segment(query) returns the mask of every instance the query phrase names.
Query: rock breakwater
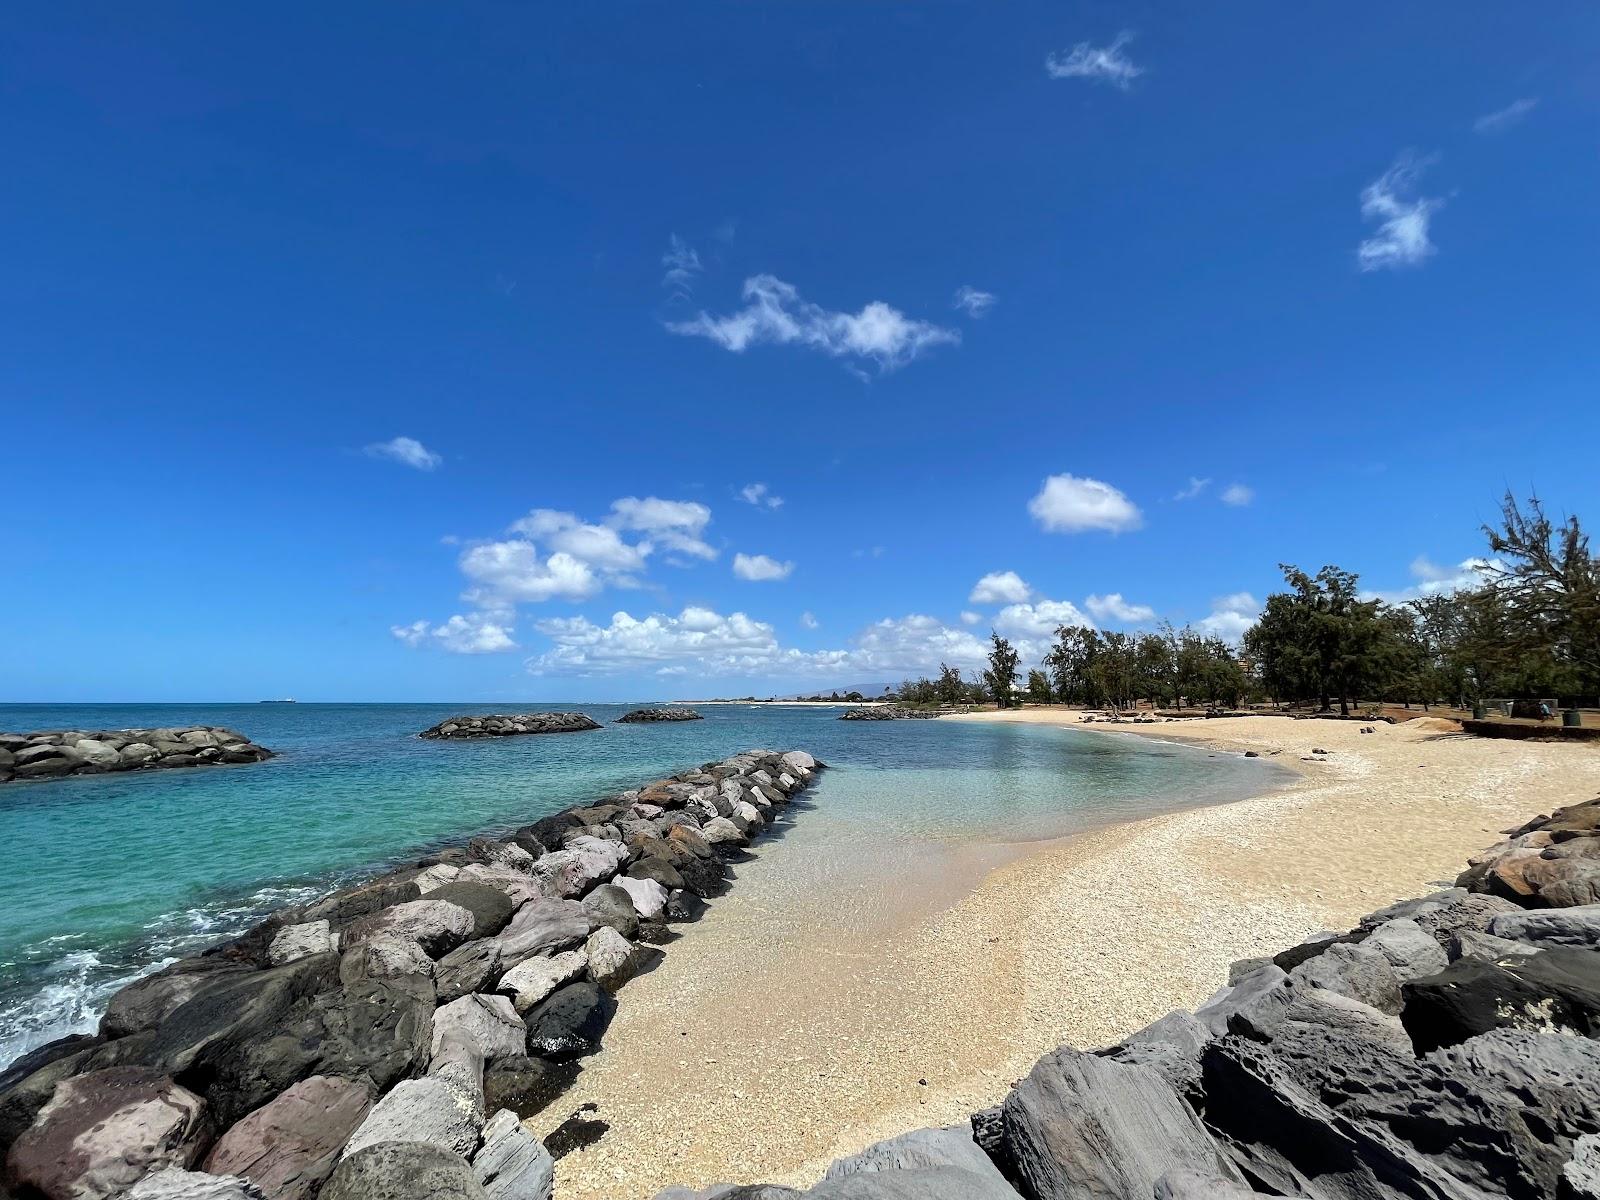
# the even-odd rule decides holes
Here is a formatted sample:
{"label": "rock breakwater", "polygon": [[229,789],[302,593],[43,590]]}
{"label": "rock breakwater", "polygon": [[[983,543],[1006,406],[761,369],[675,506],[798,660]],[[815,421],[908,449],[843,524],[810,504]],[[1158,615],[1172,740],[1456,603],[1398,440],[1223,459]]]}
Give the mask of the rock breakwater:
{"label": "rock breakwater", "polygon": [[0,1146],[8,1187],[20,1196],[232,1200],[375,1200],[390,1197],[516,1200],[551,1196],[552,1156],[520,1123],[560,1093],[583,1056],[597,1050],[624,984],[661,954],[670,923],[696,919],[728,885],[730,866],[824,767],[807,753],[754,750],[536,821],[503,839],[481,837],[273,916],[238,938],[149,975],[113,996],[96,1035],[65,1038],[26,1055],[0,1075]]}
{"label": "rock breakwater", "polygon": [[21,734],[0,733],[0,782],[167,768],[253,763],[272,757],[272,752],[233,730],[220,727],[194,726],[100,731],[50,731]]}
{"label": "rock breakwater", "polygon": [[649,723],[691,721],[703,719],[702,715],[691,708],[677,706],[640,709],[632,711],[617,719],[617,723]]}
{"label": "rock breakwater", "polygon": [[837,719],[851,721],[879,721],[909,719],[934,719],[940,714],[935,711],[886,704],[849,709]]}
{"label": "rock breakwater", "polygon": [[420,733],[419,737],[432,740],[467,739],[589,731],[601,729],[602,725],[582,712],[541,712],[503,715],[464,715],[450,718]]}
{"label": "rock breakwater", "polygon": [[[1594,1200],[1600,1189],[1600,904],[1571,902],[1578,893],[1554,887],[1532,892],[1503,879],[1492,886],[1475,866],[1466,884],[1375,911],[1347,932],[1321,934],[1270,957],[1234,963],[1228,983],[1194,1011],[1173,1012],[1113,1046],[1084,1051],[1067,1045],[1042,1058],[999,1104],[955,1126],[904,1133],[832,1164],[819,1184],[805,1192],[766,1184],[666,1190],[656,1200],[1072,1200],[1242,1200],[1263,1195],[1339,1200],[1433,1197]],[[1600,800],[1561,811],[1512,833],[1512,841],[1542,831],[1557,845],[1600,847]],[[1514,847],[1545,863],[1536,840]]]}

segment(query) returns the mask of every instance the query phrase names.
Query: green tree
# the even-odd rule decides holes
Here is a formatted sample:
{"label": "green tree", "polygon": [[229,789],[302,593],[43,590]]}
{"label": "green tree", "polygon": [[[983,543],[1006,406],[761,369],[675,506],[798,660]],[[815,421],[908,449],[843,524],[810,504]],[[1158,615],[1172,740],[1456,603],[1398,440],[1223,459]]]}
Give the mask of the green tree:
{"label": "green tree", "polygon": [[934,683],[934,688],[938,701],[943,704],[959,704],[968,696],[967,684],[962,679],[960,669],[941,663],[939,676]]}
{"label": "green tree", "polygon": [[1003,709],[1012,707],[1015,703],[1012,688],[1016,678],[1019,656],[1009,641],[992,630],[991,635],[991,649],[988,659],[988,668],[983,674],[983,682],[994,702]]}
{"label": "green tree", "polygon": [[1052,700],[1052,687],[1049,677],[1043,670],[1033,669],[1028,672],[1027,691],[1028,700],[1035,703],[1046,704]]}

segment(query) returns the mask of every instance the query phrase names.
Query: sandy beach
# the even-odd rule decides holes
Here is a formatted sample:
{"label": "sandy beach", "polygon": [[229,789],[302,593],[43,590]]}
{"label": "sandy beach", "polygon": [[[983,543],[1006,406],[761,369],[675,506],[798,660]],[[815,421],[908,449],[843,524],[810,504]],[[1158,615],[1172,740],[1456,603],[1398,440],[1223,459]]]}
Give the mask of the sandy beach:
{"label": "sandy beach", "polygon": [[1176,1007],[1193,1007],[1224,982],[1230,961],[1282,948],[1319,929],[1346,927],[1364,912],[1451,880],[1472,854],[1513,823],[1600,793],[1600,747],[1464,738],[1446,722],[1422,720],[1362,733],[1360,723],[1263,717],[1112,728],[1081,725],[1074,711],[1032,710],[942,718],[1068,724],[1114,736],[1155,736],[1271,755],[1298,773],[1287,786],[1251,800],[1146,819],[1053,842],[971,848],[936,886],[907,897],[896,920],[855,926],[840,896],[775,912],[761,908],[761,875],[784,870],[784,841],[739,868],[742,885],[671,945],[660,967],[630,983],[605,1045],[567,1095],[530,1123],[542,1137],[582,1104],[611,1127],[599,1143],[557,1163],[557,1190],[564,1197],[646,1197],[670,1183],[766,1181],[806,1186],[831,1159],[895,1132],[954,1121],[994,1102],[1039,1056],[1063,1042],[1088,1047],[1113,1041]]}

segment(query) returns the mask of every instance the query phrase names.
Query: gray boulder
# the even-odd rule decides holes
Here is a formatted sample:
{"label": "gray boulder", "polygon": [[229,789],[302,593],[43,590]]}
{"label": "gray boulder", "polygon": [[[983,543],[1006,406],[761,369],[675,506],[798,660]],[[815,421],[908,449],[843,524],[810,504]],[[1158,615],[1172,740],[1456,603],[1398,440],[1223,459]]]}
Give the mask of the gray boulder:
{"label": "gray boulder", "polygon": [[250,971],[250,966],[217,957],[202,957],[183,960],[124,987],[111,998],[100,1023],[100,1033],[107,1038],[114,1039],[154,1028],[179,1007],[224,977],[244,975]]}
{"label": "gray boulder", "polygon": [[370,1089],[360,1081],[317,1076],[299,1082],[231,1127],[208,1152],[203,1169],[216,1175],[243,1176],[272,1200],[311,1200],[333,1169],[342,1147],[367,1115],[372,1103]]}
{"label": "gray boulder", "polygon": [[1120,1063],[1064,1047],[1040,1060],[1026,1079],[1015,1086],[1002,1107],[1005,1146],[1027,1191],[1038,1200],[1075,1200],[1086,1195],[1144,1200],[1152,1195],[1157,1180],[1172,1170],[1187,1169],[1233,1181],[1243,1181],[1190,1110],[1160,1073],[1145,1066]]}
{"label": "gray boulder", "polygon": [[514,910],[512,901],[505,892],[487,883],[470,878],[459,878],[433,889],[428,896],[428,900],[449,902],[466,909],[473,915],[474,923],[470,936],[474,938],[485,938],[500,932],[510,920]]}
{"label": "gray boulder", "polygon": [[507,997],[500,995],[475,995],[466,996],[438,1008],[433,1016],[431,1054],[437,1057],[445,1040],[454,1039],[470,1049],[483,1061],[523,1053],[526,1042],[526,1028]]}
{"label": "gray boulder", "polygon": [[[1018,1200],[1017,1193],[1002,1181],[996,1183],[992,1177],[981,1176],[956,1167],[939,1167],[884,1171],[868,1171],[825,1180],[804,1194],[814,1200]],[[718,1200],[735,1200],[739,1193],[726,1193]]]}
{"label": "gray boulder", "polygon": [[523,1127],[517,1114],[503,1110],[496,1113],[485,1126],[482,1133],[482,1145],[471,1160],[473,1174],[490,1200],[552,1200],[554,1161],[542,1143]]}
{"label": "gray boulder", "polygon": [[1289,974],[1297,984],[1324,988],[1345,995],[1386,1013],[1397,1014],[1401,1007],[1401,978],[1383,949],[1362,944],[1339,943],[1330,946],[1321,954],[1300,964]]}
{"label": "gray boulder", "polygon": [[662,917],[668,900],[668,889],[654,879],[626,876],[617,876],[614,883],[629,896],[638,917],[645,920],[657,920]]}
{"label": "gray boulder", "polygon": [[1183,1169],[1168,1172],[1157,1181],[1153,1200],[1256,1200],[1259,1194],[1249,1187],[1218,1176]]}
{"label": "gray boulder", "polygon": [[615,993],[636,974],[640,964],[640,953],[636,946],[612,928],[603,926],[590,935],[585,946],[590,979],[609,992]]}
{"label": "gray boulder", "polygon": [[561,987],[525,1017],[528,1032],[527,1047],[530,1056],[562,1061],[593,1053],[599,1049],[601,1038],[615,1011],[615,999],[592,983],[580,982]]}
{"label": "gray boulder", "polygon": [[496,986],[499,993],[512,996],[514,1009],[520,1014],[525,1014],[542,1002],[557,989],[582,977],[588,968],[588,955],[586,949],[580,948],[555,954],[527,959],[503,975]]}
{"label": "gray boulder", "polygon": [[[1559,909],[1520,911],[1498,915],[1490,921],[1488,931],[1493,936],[1534,945],[1541,948],[1556,947],[1587,949],[1600,949],[1600,903]],[[1600,843],[1600,838],[1584,839]]]}
{"label": "gray boulder", "polygon": [[346,987],[368,981],[415,979],[419,981],[431,981],[435,973],[435,963],[414,939],[386,933],[361,942],[342,954],[339,967],[339,978]]}
{"label": "gray boulder", "polygon": [[394,935],[414,939],[435,960],[468,939],[473,932],[477,920],[471,911],[448,901],[429,898],[402,903],[355,921],[342,932],[341,945],[345,950],[370,938],[385,935]]}
{"label": "gray boulder", "polygon": [[497,939],[487,938],[466,942],[439,959],[434,974],[438,1002],[444,1004],[475,992],[492,990],[503,970],[502,947]]}
{"label": "gray boulder", "polygon": [[518,910],[507,927],[498,936],[503,962],[518,963],[528,958],[571,948],[586,939],[594,926],[591,915],[581,904],[573,901],[543,899],[530,902]]}
{"label": "gray boulder", "polygon": [[413,1142],[390,1142],[371,1145],[346,1156],[340,1163],[320,1195],[320,1200],[488,1200],[468,1164],[460,1155],[436,1146]]}
{"label": "gray boulder", "polygon": [[331,932],[330,923],[326,919],[285,926],[278,931],[271,942],[268,951],[268,961],[272,966],[282,965],[313,955],[332,952],[338,949],[338,937]]}
{"label": "gray boulder", "polygon": [[125,1193],[126,1200],[270,1200],[259,1188],[247,1180],[231,1175],[189,1171],[169,1166],[146,1176]]}
{"label": "gray boulder", "polygon": [[627,891],[613,883],[599,885],[583,899],[582,903],[595,925],[609,927],[626,939],[633,939],[638,935],[639,918],[631,896]]}
{"label": "gray boulder", "polygon": [[415,1142],[433,1146],[465,1157],[477,1147],[484,1120],[484,1105],[482,1094],[455,1070],[448,1070],[418,1078],[403,1080],[379,1100],[348,1141],[343,1152],[348,1157],[365,1148],[388,1142]]}
{"label": "gray boulder", "polygon": [[1264,1005],[1268,1008],[1279,1008],[1283,1004],[1282,985],[1287,978],[1285,971],[1276,965],[1267,965],[1241,979],[1235,986],[1221,990],[1195,1011],[1194,1017],[1214,1035],[1219,1035],[1228,1031],[1231,1020],[1241,1013],[1254,1014]]}
{"label": "gray boulder", "polygon": [[1010,1192],[1010,1187],[987,1154],[975,1143],[970,1122],[951,1127],[918,1130],[879,1142],[854,1155],[836,1160],[826,1171],[823,1180],[832,1180],[864,1172],[946,1167],[959,1168],[986,1182],[987,1186]]}
{"label": "gray boulder", "polygon": [[1591,1133],[1578,1140],[1574,1145],[1572,1157],[1563,1168],[1561,1183],[1563,1200],[1600,1200],[1600,1134]]}

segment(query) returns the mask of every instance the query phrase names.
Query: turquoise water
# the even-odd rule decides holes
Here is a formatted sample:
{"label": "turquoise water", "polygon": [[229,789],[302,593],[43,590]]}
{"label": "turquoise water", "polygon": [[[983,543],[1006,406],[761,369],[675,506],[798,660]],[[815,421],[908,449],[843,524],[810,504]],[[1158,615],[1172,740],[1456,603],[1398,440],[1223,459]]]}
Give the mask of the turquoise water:
{"label": "turquoise water", "polygon": [[604,731],[459,743],[423,741],[415,733],[455,713],[497,711],[493,705],[0,705],[0,731],[214,724],[235,728],[279,755],[262,764],[0,785],[0,836],[9,850],[10,870],[0,874],[0,1063],[46,1040],[94,1027],[106,996],[142,971],[235,933],[272,909],[445,842],[514,828],[564,807],[752,747],[805,748],[836,767],[813,793],[804,821],[877,842],[984,838],[1010,841],[1056,836],[1087,826],[1255,793],[1279,781],[1282,770],[1258,761],[1135,738],[1035,727],[943,721],[839,722],[837,710],[707,705],[703,722],[634,726],[609,724],[627,705],[570,705],[606,723]]}

